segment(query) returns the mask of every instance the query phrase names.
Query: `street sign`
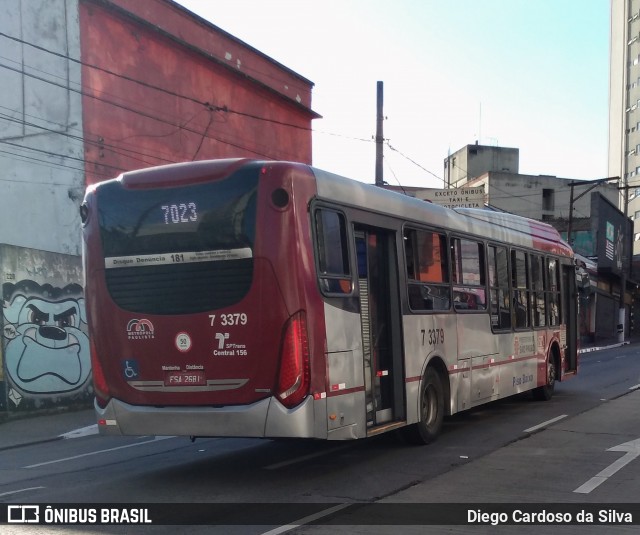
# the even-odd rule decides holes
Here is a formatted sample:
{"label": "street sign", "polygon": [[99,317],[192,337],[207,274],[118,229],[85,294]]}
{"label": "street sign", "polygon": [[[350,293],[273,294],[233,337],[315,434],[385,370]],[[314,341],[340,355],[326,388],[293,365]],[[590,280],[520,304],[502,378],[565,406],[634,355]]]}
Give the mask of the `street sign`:
{"label": "street sign", "polygon": [[423,190],[416,194],[418,198],[429,201],[433,203],[450,208],[455,208],[459,207],[468,208],[484,208],[484,186],[479,187],[475,187],[451,189],[445,189]]}

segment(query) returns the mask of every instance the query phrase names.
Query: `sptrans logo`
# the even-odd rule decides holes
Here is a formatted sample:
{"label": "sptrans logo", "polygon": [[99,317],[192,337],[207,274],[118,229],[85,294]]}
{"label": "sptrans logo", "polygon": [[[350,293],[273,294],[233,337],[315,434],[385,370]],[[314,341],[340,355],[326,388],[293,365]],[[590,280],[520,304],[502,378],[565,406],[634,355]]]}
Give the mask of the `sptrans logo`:
{"label": "sptrans logo", "polygon": [[154,339],[154,328],[153,324],[150,320],[146,319],[133,319],[129,321],[127,328],[127,332],[129,340],[137,340]]}

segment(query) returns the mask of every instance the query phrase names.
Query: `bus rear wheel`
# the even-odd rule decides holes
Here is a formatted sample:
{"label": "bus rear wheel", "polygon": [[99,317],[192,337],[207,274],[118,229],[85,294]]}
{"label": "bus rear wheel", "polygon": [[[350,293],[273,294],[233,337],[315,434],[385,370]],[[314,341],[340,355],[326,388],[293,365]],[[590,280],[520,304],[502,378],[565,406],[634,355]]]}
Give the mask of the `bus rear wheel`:
{"label": "bus rear wheel", "polygon": [[555,354],[552,352],[549,356],[547,364],[546,377],[546,385],[537,388],[533,390],[534,399],[542,401],[547,401],[551,399],[554,392],[556,376],[556,365]]}
{"label": "bus rear wheel", "polygon": [[436,440],[441,430],[443,422],[445,409],[445,401],[444,390],[441,377],[434,368],[430,367],[426,370],[420,389],[419,408],[419,422],[403,429],[404,439],[411,443],[423,445],[432,443]]}

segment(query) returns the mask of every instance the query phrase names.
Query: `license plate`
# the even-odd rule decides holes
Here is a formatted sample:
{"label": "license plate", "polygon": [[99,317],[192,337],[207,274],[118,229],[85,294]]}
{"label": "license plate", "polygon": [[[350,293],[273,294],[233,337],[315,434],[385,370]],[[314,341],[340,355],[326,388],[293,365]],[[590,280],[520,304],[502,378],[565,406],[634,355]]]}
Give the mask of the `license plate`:
{"label": "license plate", "polygon": [[170,371],[165,374],[164,382],[165,386],[205,386],[207,383],[204,371]]}

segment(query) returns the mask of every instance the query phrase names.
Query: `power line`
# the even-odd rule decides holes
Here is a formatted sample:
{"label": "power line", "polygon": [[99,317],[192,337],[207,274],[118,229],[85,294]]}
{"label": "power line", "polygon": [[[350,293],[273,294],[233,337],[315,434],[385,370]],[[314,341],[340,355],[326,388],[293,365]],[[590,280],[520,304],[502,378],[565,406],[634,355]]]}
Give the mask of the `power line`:
{"label": "power line", "polygon": [[[97,70],[104,73],[159,92],[175,98],[183,99],[202,107],[209,112],[217,112],[236,115],[285,127],[326,135],[372,143],[371,139],[342,135],[261,116],[231,108],[226,105],[219,105],[188,95],[181,93],[93,64],[72,57],[67,54],[56,52],[0,31],[0,36],[13,41],[91,69]],[[139,106],[138,102],[128,105],[104,97],[97,94],[97,90],[89,88],[96,94],[87,92],[81,85],[79,89],[75,89],[64,79],[64,83],[57,83],[52,80],[27,71],[23,68],[0,64],[4,68],[79,94],[165,124],[180,130],[195,134],[200,137],[200,147],[206,138],[226,144],[232,147],[247,151],[264,158],[271,159],[269,155],[233,141],[209,134],[209,128],[211,124],[211,117],[203,132],[161,117],[134,107]],[[427,173],[444,183],[443,179],[388,143],[389,148]],[[102,144],[99,148],[109,148],[117,154],[115,145]],[[30,67],[33,71],[38,71],[52,78],[60,78],[55,75]],[[2,58],[8,61],[18,64],[9,58]],[[143,163],[148,164],[152,162],[139,159]],[[290,159],[293,155],[286,155],[284,159]],[[171,135],[176,132],[170,132],[164,135]],[[156,159],[163,160],[154,155]],[[96,146],[96,141],[91,143]],[[123,100],[119,97],[111,96]]]}
{"label": "power line", "polygon": [[217,111],[229,113],[275,124],[307,131],[311,131],[312,128],[263,117],[254,114],[233,109],[225,105],[216,105],[192,96],[176,92],[168,89],[109,69],[74,58],[68,55],[53,51],[16,37],[0,32],[0,36],[19,43],[88,68],[94,69],[105,73],[139,85],[146,88],[155,90],[170,96],[186,100],[199,105],[211,111]]}
{"label": "power line", "polygon": [[445,180],[429,170],[414,160],[391,145],[387,139],[386,144],[389,148],[391,150],[397,153],[418,167],[432,176],[445,183]]}
{"label": "power line", "polygon": [[[186,131],[197,135],[201,137],[204,133],[195,129],[171,122],[171,121],[114,101],[103,98],[83,90],[75,89],[71,87],[62,85],[37,75],[29,73],[21,69],[17,69],[0,63],[0,67],[13,71],[38,80],[82,95],[141,116],[173,127],[178,131]],[[207,135],[208,138],[245,151],[250,152],[265,158],[271,159],[271,157],[254,149],[246,147],[225,139],[211,135]]]}
{"label": "power line", "polygon": [[[226,105],[216,105],[198,98],[161,87],[127,75],[110,70],[100,66],[79,60],[68,55],[52,51],[28,41],[0,32],[0,36],[31,47],[88,68],[94,69],[142,86],[146,88],[156,90],[172,97],[186,100],[201,106],[210,111],[217,111],[236,115],[281,126],[332,136],[372,143],[372,140],[363,138],[334,133],[265,117],[231,108]],[[109,104],[123,107],[129,111],[133,111],[147,117],[149,115],[119,104],[112,101],[89,94],[81,90],[75,90],[81,94],[92,97]],[[390,148],[423,170],[442,181],[442,179],[415,161],[389,145]],[[222,140],[213,136],[207,136],[213,139],[235,146],[244,150],[251,150],[245,147],[235,145],[228,141]],[[12,69],[29,76],[30,74],[21,69]],[[263,153],[252,151],[259,156],[268,157]],[[32,74],[36,79],[43,79]],[[70,89],[70,87],[53,84]],[[205,135],[197,131],[198,135]],[[12,68],[0,64],[6,68]],[[42,80],[51,83],[49,80]]]}

